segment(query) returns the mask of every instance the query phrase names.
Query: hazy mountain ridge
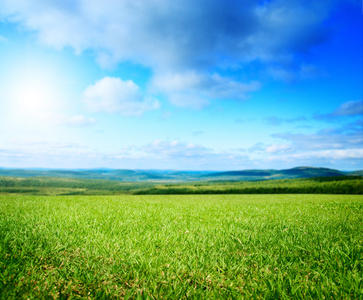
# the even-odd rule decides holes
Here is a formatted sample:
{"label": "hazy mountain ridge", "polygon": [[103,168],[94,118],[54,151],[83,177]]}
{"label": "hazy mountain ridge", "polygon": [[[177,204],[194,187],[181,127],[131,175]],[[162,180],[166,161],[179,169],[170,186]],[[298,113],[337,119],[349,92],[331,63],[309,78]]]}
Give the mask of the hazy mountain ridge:
{"label": "hazy mountain ridge", "polygon": [[285,179],[304,178],[321,177],[340,176],[344,176],[349,175],[349,173],[333,169],[324,168],[302,167],[296,167],[296,168],[280,170],[246,170],[238,171],[220,172],[208,175],[214,177],[233,177],[239,180],[250,180]]}
{"label": "hazy mountain ridge", "polygon": [[0,176],[13,177],[64,177],[73,178],[96,179],[102,179],[124,181],[188,181],[211,180],[244,180],[248,181],[278,179],[310,178],[315,177],[346,176],[354,176],[363,174],[362,170],[347,172],[326,168],[302,167],[295,167],[297,168],[278,170],[269,169],[263,170],[264,169],[214,172],[212,171],[188,171],[166,170],[149,170],[109,169],[66,169],[62,170],[40,169],[10,169],[0,168]]}

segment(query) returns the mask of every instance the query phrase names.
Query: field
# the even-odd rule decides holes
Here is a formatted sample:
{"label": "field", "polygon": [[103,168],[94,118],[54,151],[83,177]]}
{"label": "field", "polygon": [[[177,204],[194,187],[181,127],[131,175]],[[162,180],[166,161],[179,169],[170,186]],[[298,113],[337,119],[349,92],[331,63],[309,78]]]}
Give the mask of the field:
{"label": "field", "polygon": [[363,259],[363,195],[277,195],[139,195],[93,196],[46,196],[6,195],[0,196],[0,299],[74,298],[107,299],[131,298],[172,299],[203,298],[238,299],[363,299],[362,267]]}
{"label": "field", "polygon": [[297,194],[363,194],[363,176],[332,176],[325,177],[271,180],[249,181],[229,181],[219,180],[173,183],[167,182],[123,181],[96,179],[49,177],[0,177],[0,194],[54,195],[101,195],[124,194],[147,194],[151,195],[160,194]]}

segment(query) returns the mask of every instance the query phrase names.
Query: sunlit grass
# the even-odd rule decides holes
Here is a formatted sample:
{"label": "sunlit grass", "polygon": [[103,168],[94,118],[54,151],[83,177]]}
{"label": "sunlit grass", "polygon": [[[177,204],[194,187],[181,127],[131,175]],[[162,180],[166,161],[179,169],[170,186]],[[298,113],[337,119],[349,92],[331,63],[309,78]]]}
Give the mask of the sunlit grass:
{"label": "sunlit grass", "polygon": [[57,298],[154,298],[177,299],[183,298],[268,299],[308,298],[319,299],[358,299],[363,297],[362,267],[363,215],[363,196],[315,195],[238,195],[126,196],[67,196],[47,197],[25,196],[0,196],[0,299]]}

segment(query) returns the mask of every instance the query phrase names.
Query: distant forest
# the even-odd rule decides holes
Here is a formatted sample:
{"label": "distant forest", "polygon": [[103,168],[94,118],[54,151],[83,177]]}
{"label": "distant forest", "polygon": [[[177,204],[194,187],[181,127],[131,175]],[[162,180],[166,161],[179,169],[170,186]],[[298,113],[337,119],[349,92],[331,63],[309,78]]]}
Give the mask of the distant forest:
{"label": "distant forest", "polygon": [[236,181],[216,180],[175,183],[155,182],[148,181],[138,182],[129,182],[112,180],[90,179],[55,177],[0,177],[0,194],[55,195],[101,195],[124,194],[152,195],[171,194],[294,194],[298,193],[305,194],[363,194],[363,176],[355,175],[357,176],[337,176],[306,178],[292,179],[263,180],[259,181]]}

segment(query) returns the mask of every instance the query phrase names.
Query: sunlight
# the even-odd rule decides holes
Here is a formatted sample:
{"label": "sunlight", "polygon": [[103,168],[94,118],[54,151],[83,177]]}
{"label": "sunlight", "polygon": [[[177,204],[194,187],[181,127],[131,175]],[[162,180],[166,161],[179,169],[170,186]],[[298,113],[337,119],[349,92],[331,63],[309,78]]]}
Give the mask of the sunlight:
{"label": "sunlight", "polygon": [[28,76],[19,81],[19,89],[15,93],[15,97],[18,101],[18,107],[28,112],[36,112],[40,111],[49,110],[52,106],[52,99],[55,94],[51,87],[52,83],[44,77],[40,77],[36,76],[35,78],[29,77]]}
{"label": "sunlight", "polygon": [[61,78],[60,74],[57,74],[56,69],[43,64],[29,63],[21,69],[16,70],[11,78],[9,89],[9,97],[12,101],[12,113],[19,118],[23,118],[35,120],[40,120],[49,119],[58,113],[61,107],[62,94],[64,94],[60,86]]}

